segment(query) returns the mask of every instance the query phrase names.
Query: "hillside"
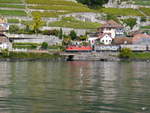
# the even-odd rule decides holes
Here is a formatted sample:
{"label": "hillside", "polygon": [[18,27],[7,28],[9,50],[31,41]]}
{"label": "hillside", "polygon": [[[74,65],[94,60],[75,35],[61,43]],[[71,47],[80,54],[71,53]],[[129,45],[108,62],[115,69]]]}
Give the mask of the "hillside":
{"label": "hillside", "polygon": [[[97,28],[105,19],[105,14],[107,14],[115,16],[120,18],[121,17],[140,17],[138,18],[144,17],[149,18],[150,14],[150,8],[145,4],[150,4],[149,0],[133,0],[135,1],[131,3],[134,5],[140,5],[140,7],[138,8],[127,7],[123,8],[113,7],[108,7],[97,9],[91,9],[87,7],[87,6],[80,3],[78,3],[74,0],[0,0],[0,15],[4,16],[8,18],[8,22],[11,23],[17,24],[19,23],[23,24],[32,20],[32,16],[38,14],[42,16],[46,26],[51,26],[66,27],[70,27],[72,26],[68,24],[64,24],[68,22],[65,22],[63,18],[70,16],[72,16],[71,19],[70,23],[74,23],[72,22],[78,23],[72,28],[82,28],[87,29],[92,28]],[[89,21],[87,22],[84,21]]]}

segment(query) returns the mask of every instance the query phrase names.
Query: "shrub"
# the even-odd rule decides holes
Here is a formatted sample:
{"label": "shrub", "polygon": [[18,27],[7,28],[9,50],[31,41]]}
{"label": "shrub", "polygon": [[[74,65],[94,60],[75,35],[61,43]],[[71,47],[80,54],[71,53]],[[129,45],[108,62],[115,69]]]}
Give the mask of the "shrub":
{"label": "shrub", "polygon": [[77,35],[75,31],[74,30],[70,31],[70,34],[69,34],[72,40],[73,40],[77,39]]}
{"label": "shrub", "polygon": [[129,19],[124,19],[123,22],[124,23],[132,29],[137,23],[136,22],[136,18],[127,18]]}
{"label": "shrub", "polygon": [[42,49],[47,49],[48,47],[48,43],[47,42],[43,42],[41,46]]}
{"label": "shrub", "polygon": [[119,56],[121,58],[130,58],[132,55],[132,53],[131,49],[127,48],[124,48],[120,51]]}
{"label": "shrub", "polygon": [[19,29],[19,26],[15,25],[10,25],[9,30],[10,33],[18,33]]}

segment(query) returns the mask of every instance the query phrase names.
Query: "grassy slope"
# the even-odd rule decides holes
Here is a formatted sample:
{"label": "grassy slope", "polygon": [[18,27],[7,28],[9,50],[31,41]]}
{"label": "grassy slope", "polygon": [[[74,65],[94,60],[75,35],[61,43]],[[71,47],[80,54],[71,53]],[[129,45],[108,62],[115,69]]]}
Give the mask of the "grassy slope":
{"label": "grassy slope", "polygon": [[26,7],[23,5],[19,5],[7,4],[0,4],[0,7],[13,8],[19,8],[24,9]]}
{"label": "grassy slope", "polygon": [[150,59],[150,53],[149,52],[146,52],[142,53],[133,53],[131,56],[131,58],[136,59]]}
{"label": "grassy slope", "polygon": [[0,0],[0,3],[21,3],[21,1],[19,0]]}
{"label": "grassy slope", "polygon": [[26,16],[26,13],[24,11],[12,10],[0,10],[0,15],[4,15],[8,16],[12,15],[10,16]]}
{"label": "grassy slope", "polygon": [[50,23],[49,26],[60,27],[67,27],[72,28],[87,29],[95,29],[101,26],[100,25],[99,23],[85,22],[77,20],[71,17],[66,17],[68,18],[63,18],[61,21]]}
{"label": "grassy slope", "polygon": [[122,9],[114,8],[102,8],[98,11],[100,12],[107,13],[105,14],[110,14],[118,16],[122,16],[120,15],[125,16],[143,16],[139,11],[134,9],[128,8],[120,8]]}
{"label": "grassy slope", "polygon": [[148,0],[135,0],[135,4],[140,5],[150,5],[150,1]]}

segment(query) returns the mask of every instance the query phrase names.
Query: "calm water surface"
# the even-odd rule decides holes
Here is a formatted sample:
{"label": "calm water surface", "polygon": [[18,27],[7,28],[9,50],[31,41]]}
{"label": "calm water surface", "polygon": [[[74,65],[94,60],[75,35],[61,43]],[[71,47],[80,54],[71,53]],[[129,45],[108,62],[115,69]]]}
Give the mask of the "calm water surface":
{"label": "calm water surface", "polygon": [[150,63],[142,62],[129,62],[131,63],[123,62],[89,62],[75,61],[73,62],[1,62],[0,65],[0,113],[150,113]]}

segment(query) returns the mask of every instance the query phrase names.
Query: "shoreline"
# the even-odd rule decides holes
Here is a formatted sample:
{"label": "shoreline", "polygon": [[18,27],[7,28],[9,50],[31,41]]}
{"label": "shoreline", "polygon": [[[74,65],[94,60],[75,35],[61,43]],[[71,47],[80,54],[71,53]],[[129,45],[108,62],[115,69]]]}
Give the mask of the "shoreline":
{"label": "shoreline", "polygon": [[[9,53],[2,53],[0,57],[0,61],[8,61],[12,62],[19,61],[95,61],[112,62],[130,62],[134,61],[136,62],[141,61],[146,62],[150,62],[150,58],[146,56],[142,57],[138,57],[124,58],[119,58],[118,53],[114,52],[98,53],[52,53],[54,54],[46,53],[31,53],[15,52],[11,52]],[[149,54],[150,56],[150,53]]]}
{"label": "shoreline", "polygon": [[86,62],[91,61],[96,62],[94,61],[105,62],[150,62],[150,59],[112,59],[114,60],[110,59],[105,59],[101,60],[103,59],[99,60],[82,60],[84,59],[76,60],[66,60],[66,59],[62,57],[58,57],[56,58],[0,58],[0,62],[6,62],[4,61],[9,62],[18,62],[31,61],[31,62],[34,61],[32,62],[36,61],[40,61],[44,62],[55,61],[53,62],[57,61],[55,62],[59,61],[63,61],[61,62],[65,61],[67,62],[74,61],[85,61]]}

